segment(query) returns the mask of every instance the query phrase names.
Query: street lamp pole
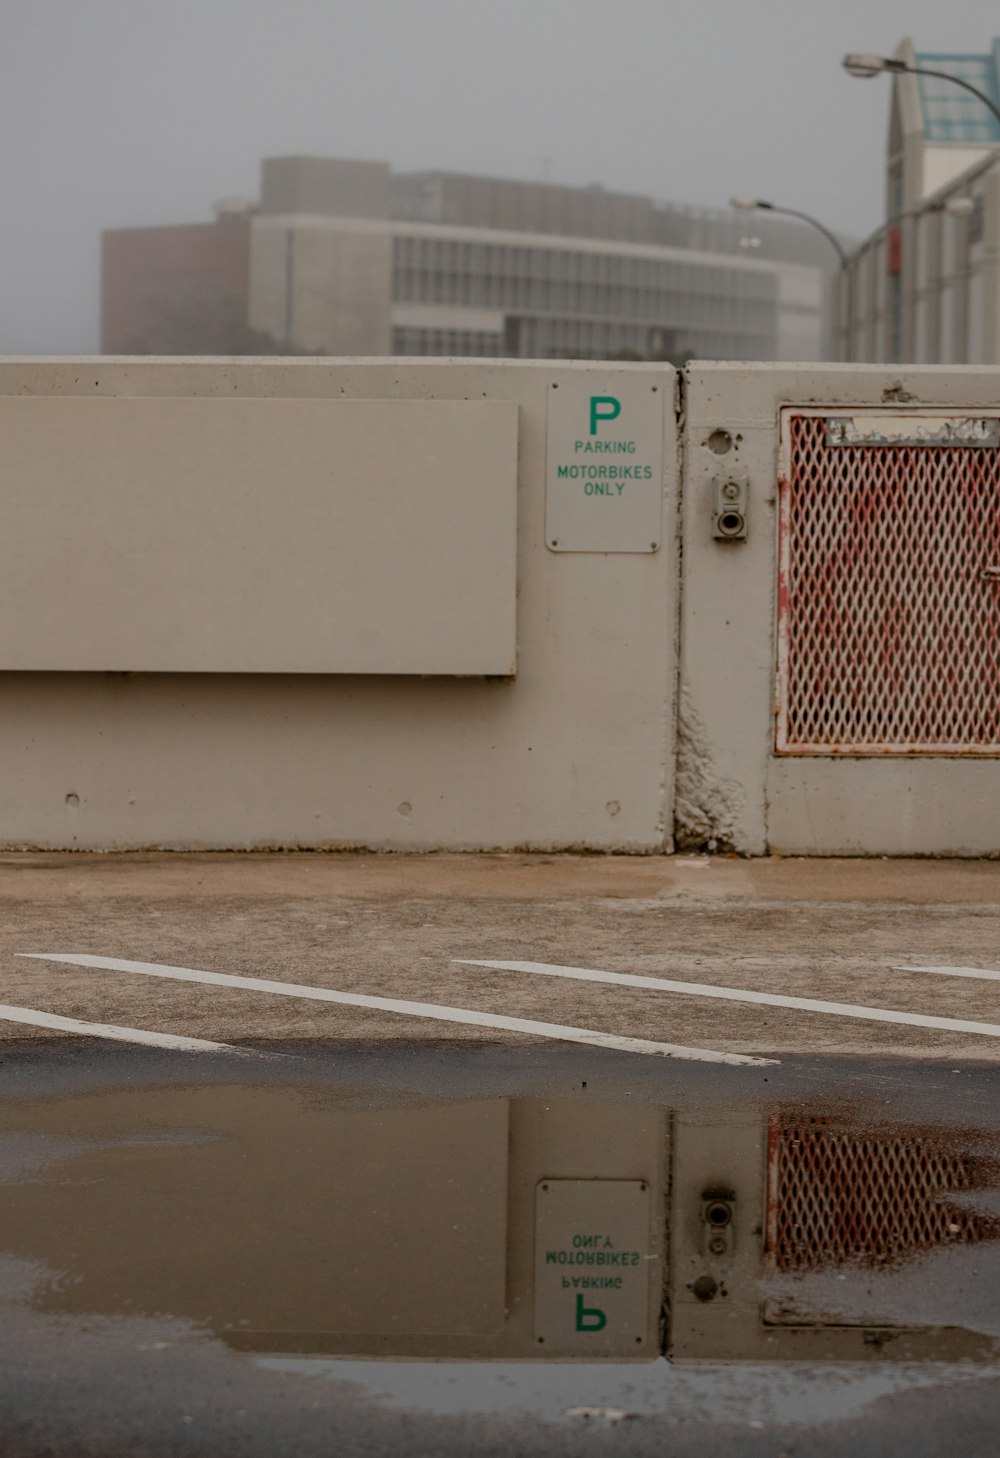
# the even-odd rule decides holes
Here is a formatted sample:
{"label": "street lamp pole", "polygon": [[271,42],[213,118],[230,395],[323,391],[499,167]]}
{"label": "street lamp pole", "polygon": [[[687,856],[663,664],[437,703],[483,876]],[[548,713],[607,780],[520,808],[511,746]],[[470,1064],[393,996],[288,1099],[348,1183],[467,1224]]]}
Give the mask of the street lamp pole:
{"label": "street lamp pole", "polygon": [[745,211],[767,211],[795,218],[811,226],[823,236],[835,251],[839,262],[839,273],[846,315],[846,325],[844,331],[844,359],[850,360],[852,352],[853,296],[853,282],[848,266],[848,254],[834,233],[815,217],[799,210],[777,205],[772,202],[753,197],[735,196],[730,201],[732,207]]}

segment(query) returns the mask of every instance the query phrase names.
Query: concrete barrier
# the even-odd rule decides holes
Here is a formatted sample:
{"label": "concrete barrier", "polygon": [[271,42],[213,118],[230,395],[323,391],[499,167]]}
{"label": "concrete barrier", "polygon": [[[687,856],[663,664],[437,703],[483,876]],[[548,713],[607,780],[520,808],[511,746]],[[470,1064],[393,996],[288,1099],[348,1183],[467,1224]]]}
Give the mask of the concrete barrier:
{"label": "concrete barrier", "polygon": [[102,358],[0,361],[0,479],[5,516],[0,551],[0,846],[44,848],[366,847],[375,850],[581,850],[659,853],[680,846],[751,854],[1000,855],[1000,405],[998,369],[692,363],[681,380],[665,365],[445,360],[163,360]]}
{"label": "concrete barrier", "polygon": [[[1000,563],[1000,449],[987,438],[999,435],[1000,369],[864,366],[692,364],[687,371],[683,509],[684,566],[676,828],[680,844],[728,846],[746,854],[861,855],[1000,855],[1000,633],[1000,587],[984,573]],[[745,479],[749,495],[746,541],[722,541],[712,537],[713,493],[720,478]],[[788,708],[789,638],[780,639],[792,616],[793,696],[807,700],[800,730],[779,743]],[[802,423],[798,460],[788,457],[796,421]],[[830,422],[848,423],[829,446]]]}
{"label": "concrete barrier", "polygon": [[[361,846],[386,850],[526,848],[663,851],[671,831],[677,570],[674,372],[662,366],[371,361],[95,359],[0,362],[3,500],[0,738],[0,845],[54,848]],[[550,410],[561,412],[562,432],[546,438]]]}

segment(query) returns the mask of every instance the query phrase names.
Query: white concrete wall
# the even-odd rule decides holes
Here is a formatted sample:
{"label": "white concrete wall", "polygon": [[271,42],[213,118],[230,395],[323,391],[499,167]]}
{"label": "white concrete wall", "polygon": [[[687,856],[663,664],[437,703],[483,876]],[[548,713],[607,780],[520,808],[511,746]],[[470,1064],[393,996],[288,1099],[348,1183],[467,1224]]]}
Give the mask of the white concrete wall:
{"label": "white concrete wall", "polygon": [[[0,678],[0,845],[51,848],[361,846],[377,849],[579,848],[658,853],[678,842],[754,854],[1000,854],[1000,757],[777,755],[775,749],[778,424],[782,407],[996,413],[1000,399],[1000,369],[800,365],[691,365],[682,397],[684,481],[681,501],[673,371],[660,366],[522,362],[102,359],[0,362],[0,398],[262,401],[505,401],[517,407],[516,677],[459,677],[378,672],[120,672],[90,644],[89,671],[5,671]],[[575,393],[629,397],[628,382],[663,396],[662,529],[627,552],[552,550],[546,543],[546,438],[551,400]],[[713,477],[736,467],[749,481],[749,540],[741,545],[713,540],[711,522]],[[13,613],[48,615],[51,595],[77,596],[69,577],[52,573],[36,583],[25,577]],[[80,553],[92,552],[85,511],[75,518]],[[246,587],[256,611],[264,587],[251,578]],[[280,615],[281,595],[272,580],[265,588]],[[177,536],[164,531],[162,551],[176,552]],[[83,597],[101,605],[100,579]],[[52,533],[65,529],[64,513],[54,513]]]}
{"label": "white concrete wall", "polygon": [[920,199],[928,198],[989,157],[990,149],[947,144],[925,145]]}
{"label": "white concrete wall", "polygon": [[[782,406],[879,407],[909,412],[930,406],[950,407],[958,413],[996,409],[1000,398],[1000,369],[804,365],[796,367],[695,364],[688,367],[685,397],[681,675],[676,807],[678,840],[683,844],[730,846],[747,854],[1000,855],[1000,759],[938,756],[835,757],[775,755],[775,733],[778,431]],[[743,544],[712,541],[710,524],[712,477],[735,466],[749,473],[749,537]]]}
{"label": "white concrete wall", "polygon": [[[656,852],[669,846],[672,787],[677,575],[677,461],[672,371],[662,366],[309,360],[97,359],[0,361],[0,396],[246,399],[511,401],[518,406],[517,677],[507,679],[234,673],[6,672],[0,678],[0,845],[52,848],[358,846],[386,849],[534,847]],[[648,379],[664,391],[663,522],[659,550],[634,553],[553,552],[545,544],[546,416],[552,385],[583,377],[603,396],[625,377]],[[60,592],[59,581],[38,583],[38,594]]]}

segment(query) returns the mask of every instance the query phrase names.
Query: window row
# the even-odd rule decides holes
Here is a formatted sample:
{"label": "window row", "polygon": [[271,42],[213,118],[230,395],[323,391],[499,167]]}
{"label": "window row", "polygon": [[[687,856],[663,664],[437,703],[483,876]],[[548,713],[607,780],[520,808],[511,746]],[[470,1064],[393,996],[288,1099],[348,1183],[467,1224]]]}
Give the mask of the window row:
{"label": "window row", "polygon": [[503,310],[512,309],[530,310],[542,313],[593,315],[622,319],[676,321],[689,323],[730,324],[736,328],[769,326],[775,314],[776,300],[720,293],[656,289],[536,279],[497,275],[492,277],[399,269],[394,276],[393,297],[396,302],[434,303]]}
{"label": "window row", "polygon": [[716,263],[635,257],[607,252],[482,243],[447,238],[402,236],[394,239],[394,267],[400,272],[499,277],[613,285],[645,289],[669,289],[773,300],[777,292],[777,275],[769,271],[742,269]]}
{"label": "window row", "polygon": [[394,327],[392,334],[392,354],[397,355],[415,355],[481,357],[494,357],[503,354],[503,337],[493,332],[450,329],[407,327]]}

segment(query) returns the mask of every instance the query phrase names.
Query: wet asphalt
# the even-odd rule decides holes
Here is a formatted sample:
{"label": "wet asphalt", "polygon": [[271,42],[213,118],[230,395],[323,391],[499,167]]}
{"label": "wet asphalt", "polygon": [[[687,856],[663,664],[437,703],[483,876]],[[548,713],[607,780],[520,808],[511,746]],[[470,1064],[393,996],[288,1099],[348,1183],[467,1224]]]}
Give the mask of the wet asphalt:
{"label": "wet asphalt", "polygon": [[[653,1353],[639,1363],[542,1362],[523,1356],[448,1355],[457,1339],[444,1335],[432,1359],[391,1336],[328,1356],[329,1336],[249,1343],[217,1317],[216,1299],[253,1304],[258,1292],[299,1290],[304,1303],[323,1275],[326,1213],[368,1199],[360,1224],[378,1222],[369,1174],[408,1156],[393,1134],[401,1119],[436,1181],[388,1187],[394,1231],[416,1228],[422,1207],[446,1231],[463,1193],[488,1183],[461,1119],[484,1131],[501,1105],[511,1110],[514,1131],[559,1111],[563,1129],[673,1127],[691,1119],[716,1128],[781,1115],[792,1127],[817,1118],[860,1141],[927,1146],[973,1160],[980,1204],[997,1198],[998,1073],[992,1064],[799,1057],[765,1069],[686,1065],[585,1048],[514,1048],[459,1042],[381,1044],[279,1045],[296,1060],[244,1061],[61,1040],[12,1043],[0,1065],[0,1450],[7,1456],[205,1455],[452,1454],[883,1454],[993,1453],[1000,1402],[994,1356],[959,1354],[947,1343],[927,1360],[873,1348],[863,1360],[758,1360],[668,1364]],[[982,1245],[935,1252],[926,1281],[902,1282],[901,1309],[879,1312],[883,1323],[963,1326],[987,1339],[1000,1333],[1000,1283],[989,1229]],[[203,1231],[232,1258],[228,1285],[204,1264]],[[851,1271],[848,1288],[862,1300],[873,1271],[865,1265]],[[239,1187],[244,1206],[225,1205],[235,1174],[249,1163]],[[331,1171],[323,1156],[346,1147],[354,1162]],[[604,1136],[592,1144],[598,1162],[615,1159]],[[459,1130],[442,1157],[435,1130]],[[313,1224],[295,1224],[314,1188]],[[204,1273],[192,1287],[185,1270],[197,1257]],[[490,1213],[473,1202],[470,1219],[478,1229]],[[267,1228],[250,1239],[257,1205]],[[307,1125],[329,1119],[325,1136]],[[442,1180],[454,1185],[437,1207]]]}
{"label": "wet asphalt", "polygon": [[[997,968],[1000,862],[795,862],[702,858],[9,855],[0,858],[0,1001],[47,1014],[235,1044],[236,1054],[132,1046],[46,1027],[0,1022],[0,1451],[4,1458],[441,1454],[992,1454],[996,1451],[1000,1325],[1000,1075],[995,1037],[468,966],[475,959],[553,963],[1000,1024],[1000,983],[900,971],[910,965]],[[651,1232],[630,1317],[646,1322],[640,1353],[580,1346],[539,1358],[535,1192],[540,1179],[573,1181],[584,1205],[595,1182],[648,1186]],[[445,1005],[774,1060],[745,1066],[675,1060],[386,1011],[25,959],[23,952],[86,953]],[[709,1194],[734,1208],[716,1259],[699,1224]]]}

